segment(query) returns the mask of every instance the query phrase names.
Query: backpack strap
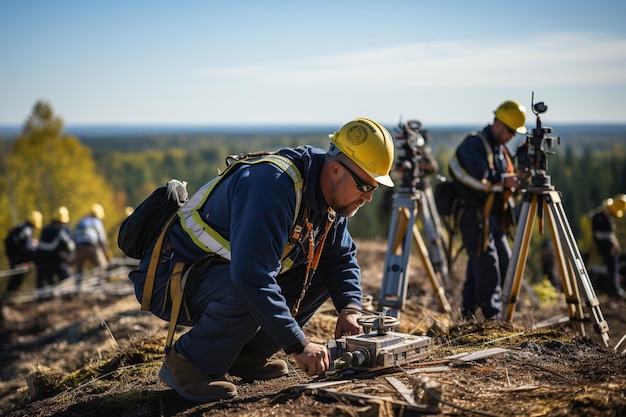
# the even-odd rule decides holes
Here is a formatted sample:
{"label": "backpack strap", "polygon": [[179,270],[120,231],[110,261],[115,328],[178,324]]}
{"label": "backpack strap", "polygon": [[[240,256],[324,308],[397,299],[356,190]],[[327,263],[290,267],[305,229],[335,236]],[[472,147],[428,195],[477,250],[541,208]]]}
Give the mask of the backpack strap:
{"label": "backpack strap", "polygon": [[149,311],[150,307],[154,284],[154,281],[158,264],[162,252],[164,239],[167,231],[175,218],[177,213],[173,213],[170,217],[163,228],[152,250],[150,261],[146,275],[142,297],[141,306],[141,310]]}
{"label": "backpack strap", "polygon": [[[167,285],[172,303],[168,328],[168,333],[164,349],[166,353],[171,347],[178,321],[179,315],[183,301],[184,292],[190,268],[184,273],[185,266],[188,264],[184,262],[177,262],[174,266],[172,274],[168,281]],[[155,278],[157,269],[163,249],[164,238],[170,226],[177,216],[175,212],[170,217],[160,233],[151,253],[150,261],[146,275],[141,304],[141,310],[149,311],[151,304]],[[163,309],[166,304],[168,291],[166,288]],[[190,316],[188,310],[186,315]]]}
{"label": "backpack strap", "polygon": [[[184,262],[177,262],[174,267],[172,275],[168,283],[172,303],[167,336],[165,346],[165,352],[168,352],[172,344],[178,321],[179,314],[182,306],[184,293],[187,281],[191,268],[189,268],[184,273],[185,266],[188,265]],[[188,317],[190,313],[187,311]]]}

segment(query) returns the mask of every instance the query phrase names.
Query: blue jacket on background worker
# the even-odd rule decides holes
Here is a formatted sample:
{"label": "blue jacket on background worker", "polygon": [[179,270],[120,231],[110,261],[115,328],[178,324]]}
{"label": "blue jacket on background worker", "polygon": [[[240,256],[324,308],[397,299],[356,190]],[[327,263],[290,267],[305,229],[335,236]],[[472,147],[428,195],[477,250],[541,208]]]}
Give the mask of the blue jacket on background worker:
{"label": "blue jacket on background worker", "polygon": [[464,246],[468,256],[468,262],[462,296],[462,315],[471,319],[479,308],[485,318],[492,319],[499,318],[502,311],[502,288],[511,253],[508,237],[509,228],[512,222],[512,192],[517,188],[518,182],[514,167],[505,145],[509,141],[518,133],[526,133],[525,122],[525,107],[516,102],[508,100],[495,109],[493,123],[488,125],[480,132],[473,132],[466,137],[457,148],[449,166],[450,172],[453,177],[458,200],[456,215]]}

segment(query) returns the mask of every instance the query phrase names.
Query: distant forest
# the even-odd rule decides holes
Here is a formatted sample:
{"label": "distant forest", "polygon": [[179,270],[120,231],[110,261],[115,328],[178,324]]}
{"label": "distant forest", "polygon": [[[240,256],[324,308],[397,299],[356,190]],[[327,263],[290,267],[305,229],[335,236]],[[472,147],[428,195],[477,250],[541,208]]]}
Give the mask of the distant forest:
{"label": "distant forest", "polygon": [[[189,133],[179,134],[170,131],[160,134],[143,135],[138,133],[99,136],[96,131],[84,135],[80,140],[92,150],[94,158],[103,174],[115,187],[127,193],[129,206],[138,204],[154,186],[175,178],[188,181],[190,190],[195,190],[217,174],[218,169],[224,168],[226,155],[263,150],[274,150],[284,146],[295,146],[307,144],[326,149],[328,145],[328,135],[332,130],[320,128],[303,128],[293,127],[293,131],[265,128],[256,133],[249,127],[242,134],[225,128],[222,133],[204,133],[190,129]],[[547,171],[555,188],[563,194],[563,205],[576,236],[582,236],[581,218],[605,199],[618,193],[626,193],[626,125],[573,126],[568,125],[552,129],[551,148],[547,149]],[[437,127],[428,130],[430,147],[439,164],[439,174],[448,177],[447,164],[457,144],[472,129],[468,127]],[[367,215],[360,214],[351,220],[353,233],[365,237],[386,237],[386,224],[378,219],[378,208],[383,193],[376,193],[374,201],[362,209]],[[526,138],[520,135],[508,146],[511,154],[515,156],[517,146]],[[431,183],[437,179],[426,177]],[[394,126],[389,126],[390,131],[395,132]]]}
{"label": "distant forest", "polygon": [[[111,220],[118,219],[111,226],[111,238],[116,240],[115,227],[122,218],[125,205],[135,207],[155,188],[173,178],[186,181],[191,194],[225,167],[225,159],[227,155],[297,146],[307,144],[326,149],[328,145],[328,135],[334,129],[323,127],[248,127],[237,129],[231,126],[222,128],[150,127],[144,128],[68,128],[61,131],[36,130],[38,137],[50,134],[75,140],[89,151],[93,160],[95,173],[103,178],[112,195],[109,210],[119,211]],[[565,125],[553,127],[551,135],[560,137],[560,145],[555,139],[547,153],[548,159],[547,168],[553,185],[562,193],[563,205],[573,231],[583,251],[591,249],[587,213],[601,204],[603,200],[618,193],[626,193],[626,125]],[[368,239],[387,239],[389,215],[383,208],[390,193],[376,192],[373,201],[362,208],[358,215],[350,220],[351,233],[357,238]],[[439,174],[448,177],[448,162],[456,146],[468,132],[484,126],[427,127],[430,139],[428,144],[439,164]],[[11,172],[8,164],[1,162],[11,150],[16,138],[8,129],[0,130],[1,151],[6,152],[0,160],[5,173]],[[0,211],[0,226],[5,227],[17,221],[16,214]],[[517,145],[525,139],[520,135],[509,147],[511,154],[515,155]],[[624,243],[624,222],[620,221],[620,234]],[[426,177],[434,185],[438,179]],[[4,195],[4,201],[10,201],[11,195]],[[391,132],[395,133],[395,126],[388,126]],[[30,207],[31,203],[25,202],[22,207]],[[42,125],[41,120],[32,126]]]}

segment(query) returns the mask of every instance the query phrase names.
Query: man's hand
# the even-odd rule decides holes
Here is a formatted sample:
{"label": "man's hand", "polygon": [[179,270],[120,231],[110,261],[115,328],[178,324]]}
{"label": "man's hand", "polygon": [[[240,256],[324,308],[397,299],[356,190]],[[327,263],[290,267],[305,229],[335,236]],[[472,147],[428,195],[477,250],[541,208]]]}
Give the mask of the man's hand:
{"label": "man's hand", "polygon": [[335,332],[335,339],[338,339],[345,335],[357,335],[362,333],[362,327],[356,321],[361,317],[361,313],[357,310],[349,309],[345,309],[341,311],[337,320]]}
{"label": "man's hand", "polygon": [[515,191],[518,187],[518,178],[516,174],[512,173],[505,173],[504,176],[504,187],[511,190],[511,191]]}
{"label": "man's hand", "polygon": [[294,356],[295,360],[302,366],[309,376],[321,375],[330,367],[330,353],[325,346],[313,343],[308,343],[303,352]]}

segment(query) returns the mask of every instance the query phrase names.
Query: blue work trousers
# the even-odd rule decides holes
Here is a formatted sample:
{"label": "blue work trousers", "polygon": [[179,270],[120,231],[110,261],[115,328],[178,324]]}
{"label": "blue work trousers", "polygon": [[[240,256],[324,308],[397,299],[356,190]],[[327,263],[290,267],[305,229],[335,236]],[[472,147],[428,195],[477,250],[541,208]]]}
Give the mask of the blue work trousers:
{"label": "blue work trousers", "polygon": [[[184,309],[180,312],[178,324],[192,327],[176,341],[176,350],[187,358],[209,375],[216,376],[226,373],[242,351],[251,354],[257,354],[267,358],[281,349],[271,337],[263,331],[249,310],[239,292],[232,283],[230,275],[230,264],[213,264],[199,277],[195,277],[188,283],[185,299],[191,318],[186,317]],[[322,278],[318,276],[313,278],[311,285],[307,291],[295,319],[302,328],[319,308],[330,296]],[[167,301],[163,310],[167,280],[170,275],[176,260],[172,259],[168,262],[160,264],[155,281],[151,307],[151,312],[165,320],[169,320],[171,303]],[[277,280],[290,309],[301,294],[304,278],[305,266],[303,265],[280,275]],[[137,299],[141,300],[147,260],[140,262],[138,270],[132,271],[129,278],[134,282]]]}
{"label": "blue work trousers", "polygon": [[603,245],[597,245],[598,251],[601,255],[607,270],[607,275],[602,281],[601,289],[605,291],[610,295],[615,295],[619,294],[621,287],[619,276],[619,255],[612,245],[601,244]]}
{"label": "blue work trousers", "polygon": [[484,252],[480,245],[482,244],[483,228],[481,218],[477,208],[466,207],[463,211],[460,221],[460,229],[464,245],[468,255],[468,261],[465,281],[462,294],[462,314],[469,318],[480,308],[485,318],[494,319],[501,317],[502,307],[502,289],[511,254],[511,249],[506,235],[503,231],[498,215],[490,215],[489,222],[488,244]]}

